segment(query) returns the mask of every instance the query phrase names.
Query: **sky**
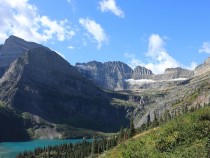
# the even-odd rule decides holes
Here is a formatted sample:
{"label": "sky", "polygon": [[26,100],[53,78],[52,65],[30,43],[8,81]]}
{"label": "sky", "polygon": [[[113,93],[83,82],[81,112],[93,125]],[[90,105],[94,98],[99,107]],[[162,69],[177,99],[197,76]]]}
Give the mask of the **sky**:
{"label": "sky", "polygon": [[193,69],[204,61],[210,54],[210,1],[208,0],[148,0],[67,0],[0,0],[0,43],[3,43],[10,35],[14,35],[29,41],[33,41],[46,46],[55,51],[73,65],[78,62],[87,62],[95,60],[100,62],[115,61],[121,61],[134,68],[139,65],[150,69],[156,74],[164,73],[166,68],[177,67],[182,67],[188,69]]}

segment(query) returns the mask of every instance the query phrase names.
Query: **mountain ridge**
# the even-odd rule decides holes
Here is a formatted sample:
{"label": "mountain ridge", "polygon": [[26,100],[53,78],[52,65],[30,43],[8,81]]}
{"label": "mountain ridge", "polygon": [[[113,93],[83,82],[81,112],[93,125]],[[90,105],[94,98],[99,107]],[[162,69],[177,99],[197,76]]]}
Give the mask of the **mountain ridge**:
{"label": "mountain ridge", "polygon": [[[134,116],[135,126],[139,127],[146,122],[154,120],[155,116],[161,116],[167,108],[171,110],[173,114],[179,111],[181,103],[185,106],[195,106],[197,97],[207,97],[201,104],[208,103],[209,96],[205,94],[209,86],[209,59],[199,66],[193,71],[180,68],[167,68],[164,74],[156,75],[152,73],[152,71],[140,66],[133,70],[125,63],[118,61],[101,63],[96,61],[85,63],[78,63],[74,67],[55,52],[43,46],[32,48],[29,42],[21,40],[22,44],[17,51],[18,56],[8,62],[6,58],[2,58],[9,66],[0,68],[2,75],[0,79],[0,100],[6,108],[18,111],[22,118],[27,113],[27,124],[24,130],[29,130],[33,137],[40,135],[36,133],[42,128],[46,130],[50,129],[56,133],[57,132],[62,135],[70,135],[66,129],[72,129],[81,128],[91,130],[106,132],[116,132],[122,124],[124,127],[128,126],[131,114]],[[152,82],[132,85],[126,81],[134,78],[139,78],[134,81],[146,81],[150,80]],[[142,95],[144,99],[144,105],[140,104]],[[186,76],[185,80],[175,80]],[[63,127],[65,123],[69,127]],[[22,48],[23,44],[28,47]],[[194,75],[195,70],[198,75]]]}
{"label": "mountain ridge", "polygon": [[[151,83],[145,83],[138,85],[134,85],[131,83],[126,81],[130,79],[137,80],[146,79],[150,80],[159,81],[165,80],[164,81],[175,79],[184,78],[188,79],[194,76],[194,71],[185,69],[179,67],[175,68],[167,68],[163,74],[153,74],[152,71],[146,68],[141,66],[137,66],[134,70],[124,63],[119,61],[115,61],[103,62],[105,63],[94,61],[90,61],[92,62],[82,63],[76,63],[75,66],[81,74],[84,77],[89,80],[93,81],[98,86],[106,89],[115,90],[137,89],[140,87],[147,88],[160,87],[162,86],[158,83],[159,84],[154,83],[150,84]],[[174,81],[174,84],[180,83],[178,81]],[[116,65],[118,65],[119,69],[115,69]],[[123,71],[123,70],[127,70],[128,71]],[[168,86],[168,83],[165,85]]]}

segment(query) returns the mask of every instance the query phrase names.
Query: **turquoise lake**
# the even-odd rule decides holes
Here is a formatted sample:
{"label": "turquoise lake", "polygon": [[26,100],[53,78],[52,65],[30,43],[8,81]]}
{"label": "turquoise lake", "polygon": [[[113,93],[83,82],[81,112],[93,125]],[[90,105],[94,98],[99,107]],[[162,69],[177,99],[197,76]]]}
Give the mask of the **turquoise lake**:
{"label": "turquoise lake", "polygon": [[6,142],[0,143],[0,158],[15,158],[15,157],[19,152],[28,151],[32,151],[37,147],[42,147],[51,145],[55,145],[67,143],[78,143],[84,141],[81,139],[71,139],[67,140],[51,139],[52,140],[48,139],[50,140],[36,140],[25,142]]}

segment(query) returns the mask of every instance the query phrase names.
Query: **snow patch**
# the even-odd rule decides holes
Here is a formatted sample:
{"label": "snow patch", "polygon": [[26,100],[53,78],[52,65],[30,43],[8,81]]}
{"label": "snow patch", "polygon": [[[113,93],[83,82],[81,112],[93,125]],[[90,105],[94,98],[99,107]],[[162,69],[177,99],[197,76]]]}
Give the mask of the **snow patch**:
{"label": "snow patch", "polygon": [[184,81],[188,79],[189,78],[175,78],[177,79],[163,80],[159,80],[145,79],[136,80],[132,79],[126,79],[125,81],[131,84],[131,85],[140,84],[154,83],[157,82],[167,82],[180,81]]}
{"label": "snow patch", "polygon": [[189,79],[187,78],[175,78],[177,79],[165,80],[166,81],[184,81]]}
{"label": "snow patch", "polygon": [[125,80],[125,81],[131,84],[139,84],[152,83],[156,81],[149,79],[144,79],[136,80],[132,79],[129,79]]}

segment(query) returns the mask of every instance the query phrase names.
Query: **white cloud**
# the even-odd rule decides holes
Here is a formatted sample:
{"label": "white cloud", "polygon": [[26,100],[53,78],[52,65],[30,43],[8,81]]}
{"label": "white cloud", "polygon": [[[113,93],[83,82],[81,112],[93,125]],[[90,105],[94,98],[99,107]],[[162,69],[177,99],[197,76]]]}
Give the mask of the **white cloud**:
{"label": "white cloud", "polygon": [[198,64],[195,62],[191,62],[190,66],[183,66],[186,68],[190,70],[194,70],[196,66],[197,68]]}
{"label": "white cloud", "polygon": [[134,68],[139,65],[146,67],[148,69],[152,70],[152,72],[156,74],[160,74],[164,73],[166,68],[170,68],[181,67],[193,70],[197,65],[195,62],[192,62],[190,66],[185,66],[176,61],[172,56],[171,57],[167,51],[166,52],[165,45],[166,45],[163,39],[157,34],[152,34],[149,38],[148,46],[148,50],[146,53],[146,60],[150,61],[147,63],[142,62],[132,54],[125,54],[125,57],[129,59],[128,64],[133,68]]}
{"label": "white cloud", "polygon": [[117,16],[123,18],[124,16],[124,12],[116,5],[116,1],[114,0],[103,0],[99,2],[100,8],[101,11],[103,12],[107,12],[109,11],[113,13]]}
{"label": "white cloud", "polygon": [[136,58],[135,54],[127,53],[124,54],[127,59],[129,59],[128,64],[133,70],[136,66],[142,65],[140,66],[144,66],[144,64],[137,58]]}
{"label": "white cloud", "polygon": [[12,34],[25,39],[28,40],[38,42],[45,42],[49,40],[53,39],[61,41],[68,39],[75,35],[75,33],[68,24],[68,22],[66,19],[59,21],[55,20],[51,20],[48,16],[39,15],[37,8],[33,5],[28,2],[28,0],[20,0],[16,1],[12,0],[0,0],[1,5],[0,6],[0,41],[3,42],[8,36]]}
{"label": "white cloud", "polygon": [[199,53],[206,53],[210,54],[210,42],[204,42],[199,50]]}
{"label": "white cloud", "polygon": [[89,35],[90,34],[97,42],[98,43],[97,48],[100,49],[103,43],[107,42],[108,38],[107,40],[107,35],[106,35],[104,30],[101,26],[101,25],[95,22],[95,21],[88,18],[81,18],[80,17],[79,22],[87,31]]}
{"label": "white cloud", "polygon": [[75,47],[71,45],[67,47],[69,48],[67,49],[71,49],[71,50],[75,49]]}
{"label": "white cloud", "polygon": [[146,65],[145,67],[152,70],[155,73],[159,74],[164,72],[166,68],[179,67],[180,65],[175,59],[168,54],[165,48],[165,43],[161,37],[157,34],[152,34],[149,39],[148,47],[148,51],[147,51],[146,55],[150,58],[151,62],[147,64]]}

